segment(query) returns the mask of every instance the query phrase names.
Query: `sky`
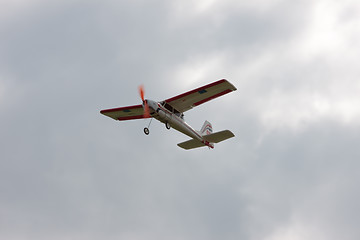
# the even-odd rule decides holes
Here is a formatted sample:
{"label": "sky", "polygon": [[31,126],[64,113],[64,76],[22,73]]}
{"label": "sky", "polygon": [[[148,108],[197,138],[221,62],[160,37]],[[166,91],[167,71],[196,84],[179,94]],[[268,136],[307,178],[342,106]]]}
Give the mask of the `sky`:
{"label": "sky", "polygon": [[[69,239],[79,240],[116,239],[141,240],[145,239],[206,240],[216,239],[271,240],[357,240],[360,233],[360,191],[358,186],[360,162],[360,69],[358,65],[360,53],[360,3],[356,0],[253,0],[201,0],[197,1],[177,0],[92,1],[78,0],[0,0],[0,239],[16,240]],[[149,124],[148,120],[117,122],[98,113],[101,109],[140,104],[137,86],[144,84],[147,98],[160,101],[220,79],[226,79],[237,87],[236,91],[186,112],[185,120],[196,129],[200,129],[205,120],[211,121],[214,131],[229,129],[237,136],[216,145],[214,150],[204,148],[186,151],[175,145],[189,138],[156,121],[151,124],[149,137],[144,135],[143,128]]]}

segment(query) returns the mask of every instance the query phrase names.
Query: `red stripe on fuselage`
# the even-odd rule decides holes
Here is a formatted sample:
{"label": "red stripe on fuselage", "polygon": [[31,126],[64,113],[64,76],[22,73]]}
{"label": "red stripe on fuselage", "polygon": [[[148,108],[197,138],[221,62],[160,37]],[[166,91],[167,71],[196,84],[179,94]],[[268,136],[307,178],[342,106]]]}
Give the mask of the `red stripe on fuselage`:
{"label": "red stripe on fuselage", "polygon": [[162,107],[161,104],[158,104],[158,107],[162,110],[170,114],[175,116],[176,117],[172,117],[171,120],[175,120],[174,119],[178,122],[184,126],[193,133],[201,139],[202,139],[202,136],[196,132],[193,128],[188,125],[185,121],[181,121],[177,119],[177,116],[165,108]]}
{"label": "red stripe on fuselage", "polygon": [[[198,133],[190,126],[184,121],[180,121],[177,117],[176,115],[164,108],[159,104],[158,103],[158,107],[162,110],[175,116],[176,117],[172,117],[171,120],[175,120],[184,126],[190,131],[202,140],[196,139],[197,140],[198,140],[204,144],[206,146],[211,147],[209,148],[214,148],[214,146],[209,142],[204,140],[202,136]],[[196,138],[191,137],[194,139]]]}

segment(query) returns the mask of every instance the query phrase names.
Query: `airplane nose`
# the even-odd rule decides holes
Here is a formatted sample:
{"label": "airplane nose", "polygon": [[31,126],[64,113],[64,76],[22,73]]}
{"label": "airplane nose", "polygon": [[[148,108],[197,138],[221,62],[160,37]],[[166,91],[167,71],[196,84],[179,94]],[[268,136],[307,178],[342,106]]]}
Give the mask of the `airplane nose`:
{"label": "airplane nose", "polygon": [[152,112],[154,111],[154,102],[151,100],[145,99],[143,103],[143,106],[147,105],[151,113]]}

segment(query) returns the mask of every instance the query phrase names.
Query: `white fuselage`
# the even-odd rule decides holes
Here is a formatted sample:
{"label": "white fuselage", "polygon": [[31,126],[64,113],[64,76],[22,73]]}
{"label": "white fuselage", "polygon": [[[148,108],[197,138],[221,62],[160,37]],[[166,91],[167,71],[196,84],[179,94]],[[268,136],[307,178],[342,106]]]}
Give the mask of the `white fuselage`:
{"label": "white fuselage", "polygon": [[214,147],[214,145],[204,140],[202,136],[198,131],[194,130],[191,126],[186,123],[183,117],[183,113],[179,113],[172,111],[171,111],[159,102],[157,102],[150,100],[146,100],[150,108],[150,115],[159,121],[169,125],[173,128],[186,135],[194,139],[196,139],[200,141],[206,145],[212,148]]}

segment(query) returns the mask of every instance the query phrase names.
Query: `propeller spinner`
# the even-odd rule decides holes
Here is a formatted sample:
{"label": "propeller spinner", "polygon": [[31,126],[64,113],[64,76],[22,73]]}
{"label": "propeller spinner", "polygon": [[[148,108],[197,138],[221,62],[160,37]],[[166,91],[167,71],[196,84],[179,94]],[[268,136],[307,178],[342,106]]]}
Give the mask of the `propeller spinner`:
{"label": "propeller spinner", "polygon": [[145,96],[145,92],[143,84],[142,86],[141,84],[138,88],[140,96],[143,102],[144,113],[144,117],[146,118],[150,118],[150,111],[147,101],[144,96]]}

